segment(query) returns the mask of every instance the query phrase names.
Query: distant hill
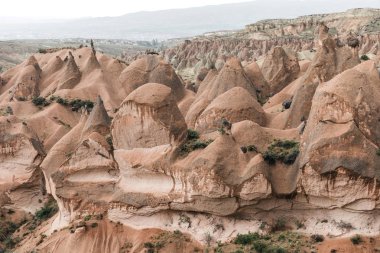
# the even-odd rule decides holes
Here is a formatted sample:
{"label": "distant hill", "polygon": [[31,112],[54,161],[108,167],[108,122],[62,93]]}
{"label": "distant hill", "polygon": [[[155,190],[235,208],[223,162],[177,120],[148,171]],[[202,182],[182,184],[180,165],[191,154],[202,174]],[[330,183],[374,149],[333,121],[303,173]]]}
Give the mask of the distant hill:
{"label": "distant hill", "polygon": [[365,7],[380,8],[380,0],[302,0],[258,0],[249,2],[182,9],[177,9],[149,12],[143,12],[133,13],[117,17],[87,18],[62,21],[38,21],[28,22],[12,19],[0,20],[0,39],[49,39],[72,38],[91,38],[114,39],[148,40],[157,39],[161,40],[179,37],[187,37],[201,34],[206,32],[222,30],[239,29],[250,23],[269,18],[293,18],[302,15],[343,11],[352,8]]}

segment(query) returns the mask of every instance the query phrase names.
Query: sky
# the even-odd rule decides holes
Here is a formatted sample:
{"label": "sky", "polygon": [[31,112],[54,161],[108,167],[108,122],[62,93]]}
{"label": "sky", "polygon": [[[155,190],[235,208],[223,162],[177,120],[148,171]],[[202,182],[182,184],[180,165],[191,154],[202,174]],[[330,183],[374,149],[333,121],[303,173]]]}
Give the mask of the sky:
{"label": "sky", "polygon": [[128,13],[143,11],[149,11],[169,9],[180,8],[184,8],[209,5],[245,2],[244,0],[65,0],[61,1],[55,0],[12,0],[8,1],[2,1],[1,8],[0,17],[42,18],[67,18],[92,17],[119,16]]}

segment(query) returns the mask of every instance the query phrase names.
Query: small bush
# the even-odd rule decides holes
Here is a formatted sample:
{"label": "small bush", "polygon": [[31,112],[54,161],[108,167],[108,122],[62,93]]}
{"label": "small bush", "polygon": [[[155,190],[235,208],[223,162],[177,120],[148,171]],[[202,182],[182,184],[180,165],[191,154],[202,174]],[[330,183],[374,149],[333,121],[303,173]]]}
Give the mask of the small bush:
{"label": "small bush", "polygon": [[255,145],[251,145],[247,146],[241,147],[241,149],[243,153],[252,152],[257,152],[257,149]]}
{"label": "small bush", "polygon": [[51,103],[48,101],[43,97],[34,97],[32,100],[33,104],[37,106],[47,106]]}
{"label": "small bush", "polygon": [[266,242],[260,241],[256,241],[258,242],[254,242],[253,247],[256,251],[256,252],[261,253],[268,252],[266,251],[268,248],[268,244]]}
{"label": "small bush", "polygon": [[376,153],[379,157],[380,155],[380,149],[378,149]]}
{"label": "small bush", "polygon": [[182,155],[183,156],[188,154],[195,150],[199,149],[203,149],[207,147],[209,144],[213,142],[212,140],[202,141],[203,140],[194,139],[192,140],[187,140],[184,144],[183,143],[179,149],[180,155]]}
{"label": "small bush", "polygon": [[45,54],[47,53],[47,50],[45,49],[39,48],[38,51],[38,53]]}
{"label": "small bush", "polygon": [[251,244],[256,241],[260,239],[260,235],[257,233],[250,233],[246,234],[238,234],[236,238],[235,239],[234,243],[236,244],[245,245]]}
{"label": "small bush", "polygon": [[79,109],[84,108],[89,111],[91,111],[94,106],[94,103],[92,101],[88,100],[75,99],[71,101],[70,100],[69,104],[71,107],[72,111],[79,111]]}
{"label": "small bush", "polygon": [[89,100],[74,99],[72,100],[65,99],[58,96],[51,96],[49,100],[54,101],[64,106],[71,106],[71,110],[76,112],[80,110],[82,108],[86,109],[89,113],[93,108],[95,103]]}
{"label": "small bush", "polygon": [[351,242],[355,245],[357,245],[363,242],[363,241],[360,235],[356,235],[350,238]]}
{"label": "small bush", "polygon": [[187,224],[188,228],[190,228],[192,224],[190,217],[184,214],[181,214],[179,218],[178,225],[185,224]]}
{"label": "small bush", "polygon": [[289,140],[274,140],[270,145],[263,155],[264,160],[268,162],[270,164],[274,164],[277,162],[275,161],[280,161],[288,165],[290,165],[294,163],[299,153],[299,143],[295,141]]}
{"label": "small bush", "polygon": [[272,232],[280,231],[285,230],[286,226],[286,222],[285,218],[281,217],[281,218],[276,219],[273,223],[271,228]]}
{"label": "small bush", "polygon": [[58,97],[57,99],[56,97],[56,102],[60,104],[65,106],[68,105],[69,102],[67,100],[60,97]]}
{"label": "small bush", "polygon": [[352,230],[354,228],[352,224],[348,222],[345,222],[341,220],[337,225],[337,227],[343,230]]}
{"label": "small bush", "polygon": [[44,206],[39,210],[35,213],[35,218],[38,220],[46,220],[50,218],[56,213],[58,212],[58,208],[57,204],[53,198],[51,197],[48,202],[46,202]]}
{"label": "small bush", "polygon": [[192,140],[199,139],[199,133],[197,131],[190,129],[188,129],[187,134],[187,138],[188,140]]}
{"label": "small bush", "polygon": [[370,60],[368,56],[366,55],[362,55],[360,59],[363,61],[366,61]]}
{"label": "small bush", "polygon": [[91,215],[87,215],[84,217],[84,221],[88,221],[93,217]]}
{"label": "small bush", "polygon": [[204,240],[206,243],[209,248],[210,246],[210,245],[213,239],[210,233],[208,232],[204,234]]}
{"label": "small bush", "polygon": [[295,223],[295,224],[298,230],[299,229],[306,228],[304,222],[300,220],[296,220]]}
{"label": "small bush", "polygon": [[92,222],[91,227],[94,228],[98,227],[98,223],[93,223]]}
{"label": "small bush", "polygon": [[144,247],[148,250],[145,252],[149,253],[153,253],[155,252],[154,247],[155,249],[155,245],[154,244],[150,242],[146,242],[145,244],[144,242]]}
{"label": "small bush", "polygon": [[311,236],[311,239],[316,243],[322,242],[324,241],[324,237],[323,235],[315,234]]}

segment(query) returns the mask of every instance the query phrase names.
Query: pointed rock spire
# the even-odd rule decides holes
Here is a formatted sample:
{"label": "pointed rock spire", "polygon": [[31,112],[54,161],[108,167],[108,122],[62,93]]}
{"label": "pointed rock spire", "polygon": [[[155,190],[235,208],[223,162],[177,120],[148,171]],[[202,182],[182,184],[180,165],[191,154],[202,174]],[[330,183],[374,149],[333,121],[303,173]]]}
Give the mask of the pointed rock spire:
{"label": "pointed rock spire", "polygon": [[75,61],[73,54],[69,50],[69,55],[66,61],[66,57],[65,60],[66,64],[62,83],[59,84],[57,90],[63,89],[72,89],[80,81],[81,77],[81,73]]}
{"label": "pointed rock spire", "polygon": [[82,133],[88,133],[94,131],[98,132],[102,134],[107,134],[109,131],[109,127],[111,123],[111,120],[107,113],[106,109],[105,109],[103,101],[99,95],[97,99],[95,106],[91,112],[88,118]]}

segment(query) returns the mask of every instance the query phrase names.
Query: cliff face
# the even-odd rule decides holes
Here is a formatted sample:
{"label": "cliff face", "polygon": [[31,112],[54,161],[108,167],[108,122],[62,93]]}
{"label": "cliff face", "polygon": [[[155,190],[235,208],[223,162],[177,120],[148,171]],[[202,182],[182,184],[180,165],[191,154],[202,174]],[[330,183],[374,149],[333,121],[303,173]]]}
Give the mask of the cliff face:
{"label": "cliff face", "polygon": [[[38,223],[31,234],[23,235],[16,252],[26,252],[36,249],[46,252],[73,252],[118,252],[127,248],[133,252],[143,252],[143,244],[161,232],[181,240],[176,252],[193,252],[194,248],[217,240],[228,242],[239,234],[255,231],[267,232],[265,223],[275,228],[275,220],[284,219],[288,229],[296,228],[291,224],[303,220],[302,233],[339,236],[361,233],[377,236],[379,224],[380,137],[379,126],[380,91],[379,56],[374,55],[372,60],[360,62],[358,45],[333,39],[325,25],[318,24],[315,45],[315,55],[311,62],[299,61],[287,48],[275,47],[261,66],[253,62],[244,69],[238,58],[227,59],[226,63],[197,77],[198,87],[186,86],[170,65],[157,55],[146,55],[129,66],[87,48],[38,55],[1,75],[0,104],[0,172],[0,206],[25,214],[39,211],[48,193],[57,201],[59,212],[46,223]],[[23,86],[37,90],[39,95],[24,94],[22,100],[12,92],[18,89],[20,76],[39,80]],[[39,243],[33,234],[47,234]],[[169,242],[163,252],[175,252]],[[67,85],[62,85],[63,80],[76,80]],[[25,71],[32,63],[34,71]],[[126,237],[132,245],[125,246]],[[190,42],[184,48],[197,44]]]}

